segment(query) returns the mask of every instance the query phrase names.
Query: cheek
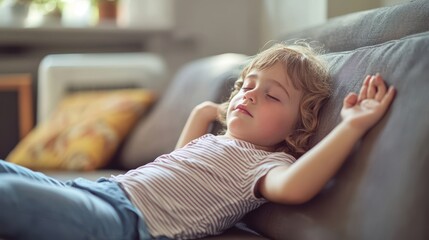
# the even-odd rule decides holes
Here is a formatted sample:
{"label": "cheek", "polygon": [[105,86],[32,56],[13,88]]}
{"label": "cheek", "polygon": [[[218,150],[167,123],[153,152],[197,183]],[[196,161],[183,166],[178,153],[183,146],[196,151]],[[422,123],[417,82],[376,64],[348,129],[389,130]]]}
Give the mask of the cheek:
{"label": "cheek", "polygon": [[266,120],[270,123],[266,124],[265,125],[265,129],[271,133],[278,133],[278,135],[280,135],[284,137],[289,135],[293,130],[295,126],[296,120],[296,115],[294,112],[288,111],[281,113],[281,110],[276,111],[272,111],[265,114]]}

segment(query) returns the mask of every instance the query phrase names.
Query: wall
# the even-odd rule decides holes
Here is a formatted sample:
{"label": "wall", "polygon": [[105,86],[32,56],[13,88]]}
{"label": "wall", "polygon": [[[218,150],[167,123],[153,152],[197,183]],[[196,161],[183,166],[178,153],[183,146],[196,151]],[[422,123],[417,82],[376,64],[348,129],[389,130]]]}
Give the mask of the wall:
{"label": "wall", "polygon": [[240,53],[250,55],[255,54],[260,46],[260,8],[262,0],[182,0],[175,2],[175,25],[170,39],[161,39],[158,41],[153,41],[150,47],[152,50],[162,54],[168,62],[171,72],[175,72],[182,65],[194,59],[207,56],[229,52]]}
{"label": "wall", "polygon": [[326,11],[326,0],[290,0],[286,1],[278,0],[265,0],[263,3],[261,17],[261,45],[265,44],[268,41],[274,39],[279,35],[286,32],[290,32],[325,22],[327,18]]}
{"label": "wall", "polygon": [[406,2],[411,1],[409,0],[381,0],[382,6],[390,6]]}
{"label": "wall", "polygon": [[353,12],[359,11],[376,8],[382,6],[381,4],[381,0],[361,0],[357,1],[351,0],[327,0],[328,5],[327,8],[327,14],[328,18],[330,18],[342,15]]}
{"label": "wall", "polygon": [[351,0],[328,0],[328,6],[327,11],[328,18],[334,17],[350,13],[358,11],[366,10],[380,7],[396,5],[396,4],[405,3],[411,0],[361,0],[357,1]]}

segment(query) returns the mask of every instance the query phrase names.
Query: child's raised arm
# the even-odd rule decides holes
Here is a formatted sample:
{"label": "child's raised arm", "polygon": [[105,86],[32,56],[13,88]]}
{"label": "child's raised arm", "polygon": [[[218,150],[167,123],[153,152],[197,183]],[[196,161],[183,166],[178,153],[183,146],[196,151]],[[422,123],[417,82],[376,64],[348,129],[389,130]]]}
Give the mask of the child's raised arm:
{"label": "child's raised arm", "polygon": [[260,181],[258,187],[259,192],[267,199],[271,201],[283,203],[302,203],[307,201],[314,197],[335,174],[351,151],[356,142],[363,136],[366,131],[379,121],[387,110],[394,97],[395,92],[393,86],[387,90],[384,82],[380,75],[373,76],[367,76],[362,86],[359,95],[351,92],[344,100],[343,107],[341,111],[342,121],[319,143],[305,154],[294,164],[289,167],[278,167],[273,169],[264,177]]}
{"label": "child's raised arm", "polygon": [[219,104],[214,103],[209,101],[206,101],[196,106],[192,111],[187,121],[176,145],[176,149],[184,146],[191,141],[207,133],[209,127],[211,123],[217,119],[219,112]]}

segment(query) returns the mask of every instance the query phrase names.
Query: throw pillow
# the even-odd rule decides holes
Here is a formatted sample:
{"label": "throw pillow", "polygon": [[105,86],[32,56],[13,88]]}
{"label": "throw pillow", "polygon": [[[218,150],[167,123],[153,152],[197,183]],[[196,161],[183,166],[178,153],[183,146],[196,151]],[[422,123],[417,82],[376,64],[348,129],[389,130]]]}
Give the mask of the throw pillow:
{"label": "throw pillow", "polygon": [[123,90],[83,92],[71,94],[64,98],[52,115],[46,121],[41,123],[24,138],[8,156],[6,160],[35,170],[93,170],[105,166],[117,149],[121,142],[131,129],[141,115],[155,101],[155,95],[150,91],[141,89],[135,90]]}

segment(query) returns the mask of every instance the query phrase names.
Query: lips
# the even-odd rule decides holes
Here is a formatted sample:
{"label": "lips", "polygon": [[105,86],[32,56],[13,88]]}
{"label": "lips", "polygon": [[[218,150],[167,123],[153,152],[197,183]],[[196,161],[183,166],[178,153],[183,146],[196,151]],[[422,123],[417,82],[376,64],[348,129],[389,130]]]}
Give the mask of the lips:
{"label": "lips", "polygon": [[253,115],[248,111],[246,106],[241,104],[240,104],[234,109],[236,110],[247,115],[251,117],[253,117]]}

